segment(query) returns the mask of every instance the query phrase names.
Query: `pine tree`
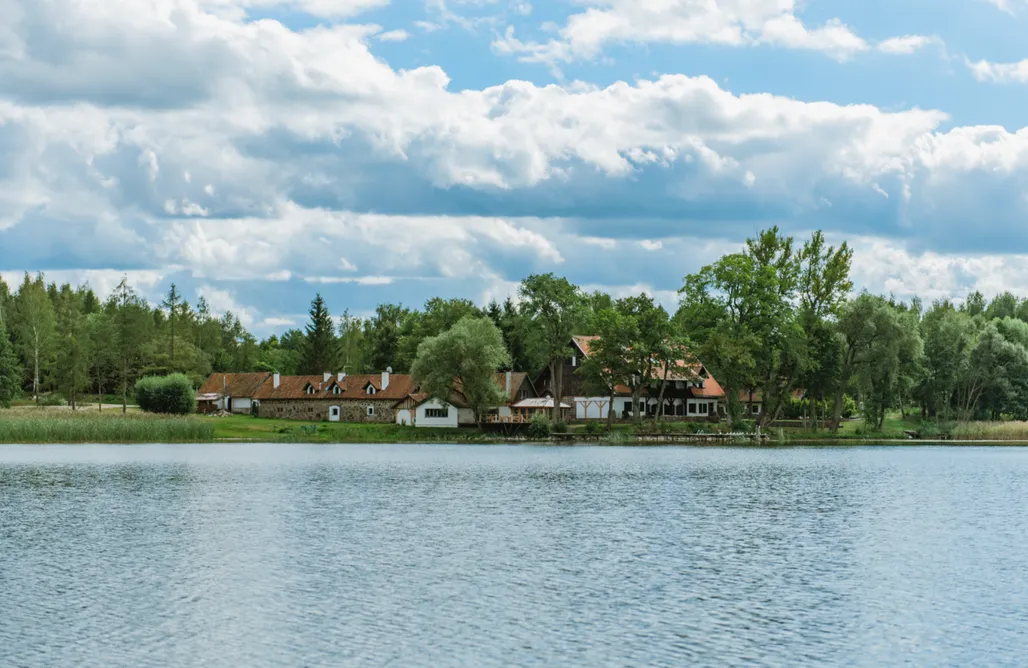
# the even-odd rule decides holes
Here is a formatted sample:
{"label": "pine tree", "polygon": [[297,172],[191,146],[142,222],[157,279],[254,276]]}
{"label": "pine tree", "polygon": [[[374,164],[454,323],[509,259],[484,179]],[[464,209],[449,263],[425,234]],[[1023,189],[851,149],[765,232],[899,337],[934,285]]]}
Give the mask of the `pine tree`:
{"label": "pine tree", "polygon": [[306,337],[302,346],[301,368],[304,373],[313,374],[333,371],[338,363],[339,354],[338,347],[338,340],[335,334],[335,328],[328,310],[321,295],[317,294],[311,305],[310,312],[310,321],[306,327]]}
{"label": "pine tree", "polygon": [[0,408],[10,407],[12,401],[17,392],[21,376],[21,370],[12,344],[2,321],[0,321]]}
{"label": "pine tree", "polygon": [[168,309],[169,315],[170,337],[170,359],[172,367],[174,367],[175,357],[175,332],[176,320],[178,313],[180,301],[180,294],[178,293],[176,284],[172,283],[169,291],[165,299],[161,304],[161,306]]}

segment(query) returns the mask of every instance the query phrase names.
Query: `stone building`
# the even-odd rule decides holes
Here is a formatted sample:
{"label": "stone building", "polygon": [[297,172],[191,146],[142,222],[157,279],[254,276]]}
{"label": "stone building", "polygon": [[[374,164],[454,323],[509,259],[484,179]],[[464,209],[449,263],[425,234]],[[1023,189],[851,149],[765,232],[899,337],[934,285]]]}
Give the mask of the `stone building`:
{"label": "stone building", "polygon": [[411,377],[386,370],[380,374],[348,375],[344,373],[309,376],[283,376],[273,373],[255,393],[254,398],[258,404],[257,413],[260,417],[319,421],[385,423],[396,422],[396,403],[412,394],[414,389]]}

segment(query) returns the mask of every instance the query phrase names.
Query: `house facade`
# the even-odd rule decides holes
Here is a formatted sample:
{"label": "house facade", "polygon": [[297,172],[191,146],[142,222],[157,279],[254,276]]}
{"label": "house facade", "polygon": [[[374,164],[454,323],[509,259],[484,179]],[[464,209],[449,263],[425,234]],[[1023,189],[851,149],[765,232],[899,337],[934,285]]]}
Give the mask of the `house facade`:
{"label": "house facade", "polygon": [[[405,424],[420,427],[448,427],[471,426],[477,424],[478,420],[461,393],[459,386],[455,388],[448,401],[442,401],[418,392],[400,401],[395,407],[397,424]],[[519,372],[504,372],[495,374],[495,381],[504,395],[504,401],[501,405],[491,408],[482,418],[482,422],[496,422],[511,421],[515,412],[512,406],[522,400],[535,398],[537,394],[527,374]]]}
{"label": "house facade", "polygon": [[388,423],[396,422],[396,403],[412,393],[413,385],[410,375],[393,374],[388,370],[378,374],[349,375],[344,373],[307,376],[292,376],[270,375],[255,394],[255,399],[258,403],[257,414],[261,417],[318,421],[343,422]]}
{"label": "house facade", "polygon": [[223,411],[238,414],[250,414],[254,409],[255,398],[258,391],[271,374],[264,372],[259,373],[212,373],[197,392],[197,412],[203,414],[217,413]]}
{"label": "house facade", "polygon": [[[658,415],[662,402],[664,418],[683,420],[716,420],[723,413],[725,394],[720,385],[699,361],[682,359],[664,368],[655,368],[649,379],[645,379],[639,393],[639,406],[635,409],[644,416]],[[578,371],[590,354],[591,346],[600,338],[596,336],[574,336],[569,343],[567,356],[560,370],[562,385],[562,401],[572,405],[572,414],[575,420],[606,420],[612,409],[616,420],[627,420],[634,418],[632,388],[625,385],[615,386],[612,404],[609,390],[603,395],[598,394]],[[554,396],[554,381],[547,367],[536,381],[535,386],[543,396]],[[665,386],[661,395],[661,383]]]}

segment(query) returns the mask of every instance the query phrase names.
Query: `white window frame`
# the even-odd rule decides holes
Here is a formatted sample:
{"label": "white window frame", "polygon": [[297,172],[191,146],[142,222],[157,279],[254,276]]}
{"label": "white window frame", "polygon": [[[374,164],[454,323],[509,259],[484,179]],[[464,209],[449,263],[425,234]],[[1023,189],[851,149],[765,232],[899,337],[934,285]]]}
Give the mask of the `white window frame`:
{"label": "white window frame", "polygon": [[449,407],[443,408],[426,408],[425,413],[426,418],[435,419],[448,419],[449,415]]}
{"label": "white window frame", "polygon": [[372,405],[368,405],[366,411],[366,415],[370,417],[375,415],[375,407]]}
{"label": "white window frame", "polygon": [[366,393],[369,395],[373,395],[376,394],[377,390],[370,382],[366,389]]}

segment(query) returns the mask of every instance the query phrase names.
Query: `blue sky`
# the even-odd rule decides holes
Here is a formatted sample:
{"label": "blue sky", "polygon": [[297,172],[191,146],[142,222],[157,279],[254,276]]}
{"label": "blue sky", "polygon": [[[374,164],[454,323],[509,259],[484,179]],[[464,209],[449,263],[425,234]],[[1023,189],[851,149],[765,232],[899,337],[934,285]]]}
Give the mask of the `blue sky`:
{"label": "blue sky", "polygon": [[806,0],[103,0],[0,0],[6,22],[0,35],[0,276],[15,281],[22,271],[45,271],[57,280],[87,281],[103,294],[125,274],[153,302],[174,280],[194,302],[201,294],[263,335],[300,323],[313,292],[322,291],[333,312],[367,313],[383,300],[418,305],[432,295],[503,299],[528,272],[555,271],[588,288],[626,294],[646,290],[672,306],[681,278],[775,223],[798,236],[819,228],[855,247],[857,287],[929,299],[1009,289],[1028,294],[1028,119],[1028,0]]}

